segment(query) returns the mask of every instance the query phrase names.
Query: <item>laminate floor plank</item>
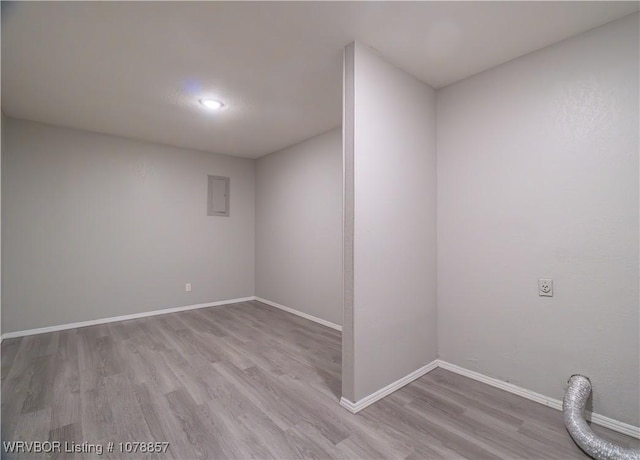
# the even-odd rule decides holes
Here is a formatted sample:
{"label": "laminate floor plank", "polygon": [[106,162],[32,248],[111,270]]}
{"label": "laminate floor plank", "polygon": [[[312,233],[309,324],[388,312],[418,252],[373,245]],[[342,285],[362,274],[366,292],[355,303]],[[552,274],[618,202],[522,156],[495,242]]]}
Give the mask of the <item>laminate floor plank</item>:
{"label": "laminate floor plank", "polygon": [[322,407],[311,402],[304,391],[296,391],[292,385],[284,385],[283,382],[275,377],[271,376],[257,368],[251,368],[244,371],[260,390],[262,392],[269,395],[277,402],[280,407],[287,406],[291,414],[296,414],[291,417],[294,423],[307,422],[313,424],[318,431],[326,438],[334,444],[336,444],[349,436],[350,431],[332,412]]}
{"label": "laminate floor plank", "polygon": [[394,449],[390,451],[386,448],[385,451],[377,450],[372,444],[369,439],[354,434],[343,440],[336,446],[339,454],[342,454],[342,458],[349,459],[349,458],[376,459],[384,458],[393,459],[400,459],[405,458],[407,454],[401,450]]}
{"label": "laminate floor plank", "polygon": [[[3,454],[3,458],[49,458],[98,459],[112,458],[207,459],[361,459],[587,459],[566,432],[561,412],[438,368],[355,415],[339,406],[341,383],[341,333],[253,300],[226,306],[202,309],[5,340],[2,344],[2,441],[53,441],[102,444],[115,443],[115,451],[45,454]],[[169,447],[165,454],[127,453],[119,451],[119,442],[169,442]],[[626,447],[639,447],[639,441],[594,425],[595,432]]]}
{"label": "laminate floor plank", "polygon": [[131,339],[137,339],[141,340],[140,345],[144,346],[152,351],[163,351],[167,350],[168,346],[166,339],[162,333],[161,328],[157,326],[154,320],[156,318],[147,318],[136,321],[138,328],[144,333],[140,334],[136,334],[135,331],[130,331],[129,335]]}
{"label": "laminate floor plank", "polygon": [[316,436],[316,433],[307,433],[304,426],[293,426],[286,430],[286,435],[296,447],[298,454],[297,458],[320,460],[339,457],[335,453],[335,446],[321,436]]}
{"label": "laminate floor plank", "polygon": [[410,406],[404,406],[398,407],[387,401],[382,401],[377,405],[376,409],[385,411],[384,413],[390,416],[396,413],[396,418],[403,423],[406,428],[412,427],[419,431],[418,437],[426,438],[433,442],[437,441],[441,443],[446,447],[458,453],[459,457],[474,459],[503,458],[502,453],[499,446],[484,446],[483,443],[474,438],[473,433],[466,433],[443,424],[441,419],[436,419],[432,418],[430,413],[424,413],[412,410]]}
{"label": "laminate floor plank", "polygon": [[1,398],[2,424],[1,426],[2,440],[13,440],[16,426],[21,417],[21,411],[24,400],[26,397],[26,390],[27,388],[25,383],[30,377],[25,373],[22,377],[18,376],[6,379],[2,384]]}
{"label": "laminate floor plank", "polygon": [[60,333],[58,350],[54,359],[54,369],[52,381],[52,398],[56,399],[56,404],[51,403],[52,414],[51,425],[51,430],[61,429],[66,426],[75,426],[80,423],[81,396],[80,373],[79,369],[76,330],[67,330]]}
{"label": "laminate floor plank", "polygon": [[134,442],[138,440],[145,440],[152,439],[150,431],[144,418],[142,410],[138,403],[135,391],[135,387],[131,385],[125,374],[118,374],[108,379],[105,383],[106,396],[110,402],[112,414],[116,414],[116,419],[114,424],[116,431],[116,439],[113,441],[124,442]]}
{"label": "laminate floor plank", "polygon": [[194,355],[184,356],[175,350],[171,350],[164,353],[166,363],[173,373],[180,381],[184,387],[199,405],[213,398],[213,391],[209,384],[208,379],[211,364],[202,355]]}
{"label": "laminate floor plank", "polygon": [[155,351],[142,346],[135,357],[138,367],[134,367],[135,371],[140,373],[139,382],[144,382],[148,383],[149,387],[160,394],[165,394],[181,388],[181,383],[177,378],[171,368],[167,363],[164,353],[160,351]]}
{"label": "laminate floor plank", "polygon": [[12,367],[16,356],[20,347],[23,338],[14,338],[2,341],[2,349],[1,372],[1,380],[3,383],[7,376],[9,371]]}
{"label": "laminate floor plank", "polygon": [[[159,408],[153,401],[148,389],[144,383],[140,384],[132,385],[132,388],[135,399],[150,435],[150,440],[169,440],[171,434],[168,430],[168,426],[162,422],[162,417],[158,412]],[[169,450],[162,458],[176,458]]]}
{"label": "laminate floor plank", "polygon": [[213,366],[242,392],[250,401],[254,405],[262,412],[266,414],[280,429],[285,430],[289,428],[295,424],[298,417],[296,411],[292,410],[290,406],[274,399],[272,394],[265,392],[263,387],[250,379],[239,369],[230,364],[222,363],[217,363]]}
{"label": "laminate floor plank", "polygon": [[557,418],[557,411],[551,410],[540,404],[488,385],[479,385],[471,379],[462,377],[442,369],[435,369],[430,375],[429,384],[435,384],[443,391],[448,391],[457,398],[464,400],[466,404],[473,405],[489,412],[494,409],[493,413],[508,422],[508,419],[522,423],[524,416],[531,422],[538,422],[546,425],[554,424],[559,428],[563,427],[562,417]]}
{"label": "laminate floor plank", "polygon": [[[386,441],[391,445],[398,443],[413,450],[406,456],[419,455],[426,452],[437,453],[434,457],[421,457],[424,458],[446,458],[451,459],[464,458],[457,452],[447,447],[442,440],[431,436],[430,434],[426,434],[417,427],[408,424],[396,416],[387,416],[381,417],[385,410],[384,408],[370,406],[357,416],[362,418],[364,422],[362,425],[369,427],[373,431],[367,439],[393,439],[393,441]],[[397,410],[393,408],[394,414]]]}
{"label": "laminate floor plank", "polygon": [[[423,400],[416,400],[406,407],[442,427],[477,444],[484,449],[503,458],[514,458],[520,456],[528,458],[535,457],[539,451],[537,447],[532,447],[527,443],[520,442],[513,432],[507,433],[494,426],[487,427],[467,415],[465,411],[460,413],[449,410],[446,406],[429,404]],[[536,446],[542,448],[544,446]]]}
{"label": "laminate floor plank", "polygon": [[11,440],[27,441],[46,441],[48,438],[49,432],[46,428],[50,425],[51,415],[51,408],[45,408],[43,409],[22,414],[16,424],[15,431]]}
{"label": "laminate floor plank", "polygon": [[265,447],[274,458],[282,459],[283,458],[297,458],[299,453],[295,445],[291,443],[291,439],[268,417],[261,413],[245,413],[237,417],[240,426],[245,434],[252,434],[254,438],[259,436],[263,441]]}
{"label": "laminate floor plank", "polygon": [[80,424],[83,435],[87,437],[82,441],[101,443],[105,443],[111,441],[117,441],[117,432],[115,424],[119,422],[118,414],[113,415],[112,406],[105,384],[82,392],[80,414]]}
{"label": "laminate floor plank", "polygon": [[60,442],[61,448],[59,452],[52,452],[51,459],[73,459],[75,454],[72,452],[68,452],[68,444],[79,444],[83,442],[82,432],[79,424],[69,424],[49,431],[48,441],[53,441]]}
{"label": "laminate floor plank", "polygon": [[[2,342],[3,380],[16,377],[24,380],[24,374],[26,370],[30,365],[33,358],[42,356],[41,350],[37,345],[42,342],[37,340],[36,335],[4,340]],[[9,356],[13,355],[13,359],[10,366],[4,367],[5,341],[8,345]],[[17,342],[18,346],[16,351],[14,347]]]}

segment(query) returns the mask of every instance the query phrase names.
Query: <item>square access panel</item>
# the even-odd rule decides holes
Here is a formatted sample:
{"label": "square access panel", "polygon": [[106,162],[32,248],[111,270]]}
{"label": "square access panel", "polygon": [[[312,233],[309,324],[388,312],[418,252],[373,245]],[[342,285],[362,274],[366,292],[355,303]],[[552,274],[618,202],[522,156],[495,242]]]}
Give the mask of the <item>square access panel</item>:
{"label": "square access panel", "polygon": [[208,175],[208,188],[207,211],[207,216],[223,216],[228,217],[230,214],[229,210],[230,198],[230,178],[228,177]]}

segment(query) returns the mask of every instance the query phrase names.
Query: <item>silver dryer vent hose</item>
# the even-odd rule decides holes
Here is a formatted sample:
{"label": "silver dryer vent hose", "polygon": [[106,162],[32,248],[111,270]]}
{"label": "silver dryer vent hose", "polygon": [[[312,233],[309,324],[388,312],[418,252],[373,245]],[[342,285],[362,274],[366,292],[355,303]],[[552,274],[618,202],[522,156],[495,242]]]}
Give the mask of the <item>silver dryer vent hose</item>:
{"label": "silver dryer vent hose", "polygon": [[591,385],[590,381],[587,377],[580,375],[572,375],[568,382],[568,387],[564,397],[563,404],[564,423],[568,431],[573,439],[580,448],[591,457],[597,460],[613,459],[620,460],[640,460],[640,450],[621,447],[596,435],[585,421],[584,414],[586,402],[591,392]]}

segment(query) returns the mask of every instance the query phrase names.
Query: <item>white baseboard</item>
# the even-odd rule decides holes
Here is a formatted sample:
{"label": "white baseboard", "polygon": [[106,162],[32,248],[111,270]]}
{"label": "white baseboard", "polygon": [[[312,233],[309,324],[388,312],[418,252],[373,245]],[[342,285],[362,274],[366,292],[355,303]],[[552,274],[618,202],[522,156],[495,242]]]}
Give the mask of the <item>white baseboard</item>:
{"label": "white baseboard", "polygon": [[[441,360],[437,360],[437,366],[444,369],[503,390],[509,392],[552,408],[557,410],[562,411],[562,401],[535,392],[504,381],[481,374]],[[593,423],[620,433],[636,438],[640,439],[640,427],[633,426],[596,413],[587,413],[585,418]]]}
{"label": "white baseboard", "polygon": [[184,311],[204,308],[224,305],[254,300],[256,298],[252,297],[246,297],[193,305],[180,307],[170,308],[145,312],[126,315],[65,324],[20,331],[10,332],[1,335],[0,340],[65,330],[108,323],[154,316]]}
{"label": "white baseboard", "polygon": [[336,324],[328,321],[297,310],[260,297],[255,296],[253,299],[263,303],[293,314],[312,321],[336,330],[342,331],[342,326]]}
{"label": "white baseboard", "polygon": [[555,409],[562,410],[562,401],[552,398],[546,396],[504,381],[481,374],[438,359],[438,367],[489,385],[517,395]]}
{"label": "white baseboard", "polygon": [[590,419],[592,423],[602,426],[637,439],[640,439],[640,427],[621,422],[617,420],[607,417],[601,415],[596,413],[591,413]]}
{"label": "white baseboard", "polygon": [[353,402],[343,397],[342,397],[339,404],[354,414],[385,397],[422,376],[433,370],[437,367],[437,360],[436,360],[418,369],[394,382],[364,398],[363,398],[356,402]]}

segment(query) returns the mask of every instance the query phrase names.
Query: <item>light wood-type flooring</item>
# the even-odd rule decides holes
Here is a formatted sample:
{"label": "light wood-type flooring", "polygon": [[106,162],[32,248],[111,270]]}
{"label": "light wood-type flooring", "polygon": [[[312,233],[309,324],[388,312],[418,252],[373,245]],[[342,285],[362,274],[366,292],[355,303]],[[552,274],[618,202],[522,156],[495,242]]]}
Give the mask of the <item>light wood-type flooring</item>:
{"label": "light wood-type flooring", "polygon": [[[402,458],[493,458],[586,458],[564,430],[561,412],[438,368],[354,416],[339,405],[341,361],[341,333],[257,302],[242,303],[5,340],[2,344],[2,441],[63,441],[70,445],[115,443],[114,453],[50,455],[54,458],[140,458],[144,456],[118,454],[118,442],[163,441],[170,443],[167,453],[156,458],[268,459],[323,458],[355,459]],[[596,426],[597,432],[621,444],[638,446],[638,441]],[[3,452],[3,458],[39,458],[31,454],[10,455]]]}

